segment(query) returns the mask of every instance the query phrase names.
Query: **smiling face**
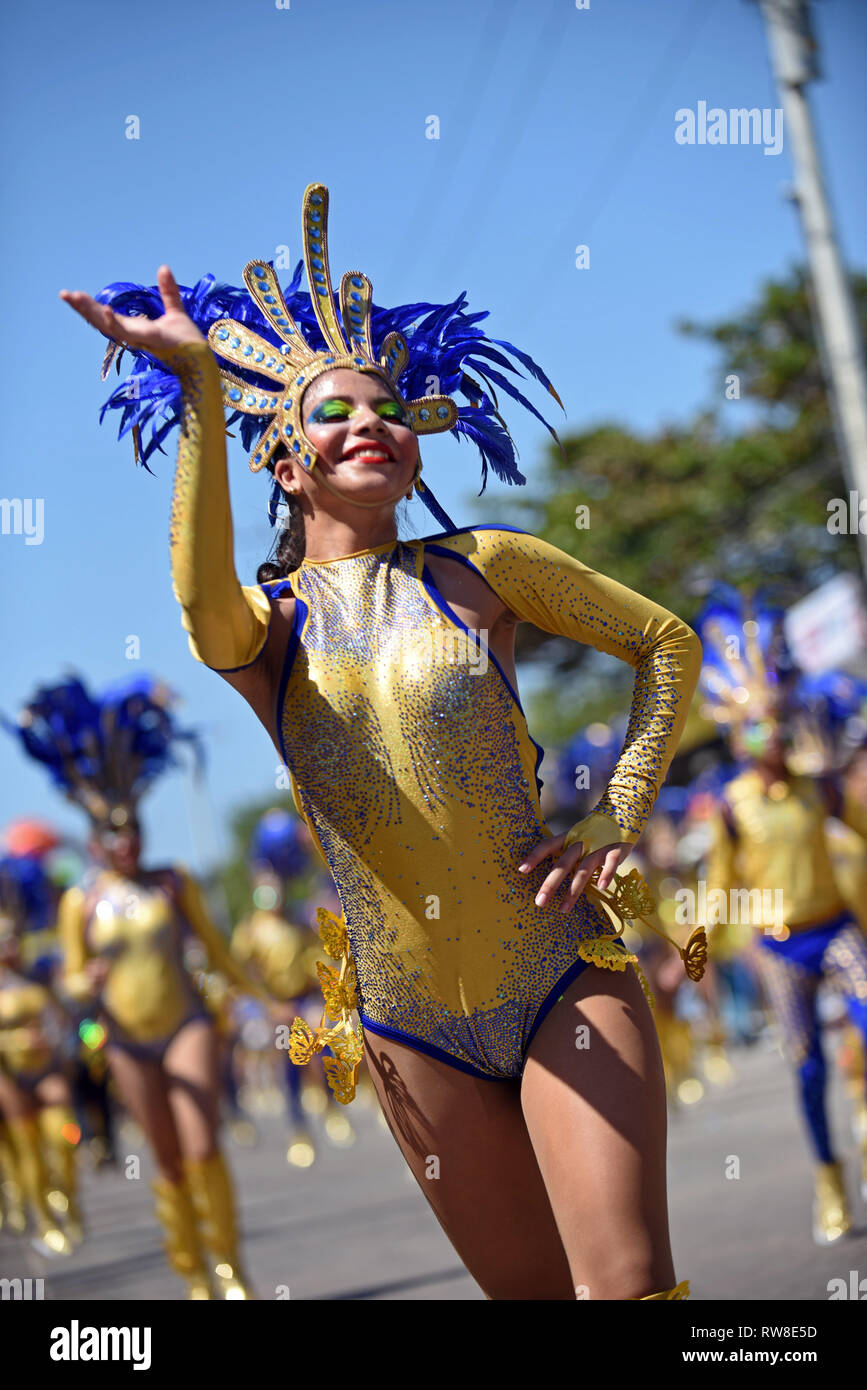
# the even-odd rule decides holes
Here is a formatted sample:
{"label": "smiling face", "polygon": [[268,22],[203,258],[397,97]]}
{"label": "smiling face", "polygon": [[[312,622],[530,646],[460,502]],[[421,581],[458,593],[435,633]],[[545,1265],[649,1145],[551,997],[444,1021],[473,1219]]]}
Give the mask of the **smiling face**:
{"label": "smiling face", "polygon": [[330,510],[328,492],[317,482],[317,474],[323,475],[350,502],[393,504],[410,488],[418,459],[418,443],[406,411],[380,375],[341,368],[317,377],[304,395],[302,413],[305,434],[319,455],[315,467],[308,473],[288,457],[275,462],[274,473],[281,486],[297,485],[325,510]]}

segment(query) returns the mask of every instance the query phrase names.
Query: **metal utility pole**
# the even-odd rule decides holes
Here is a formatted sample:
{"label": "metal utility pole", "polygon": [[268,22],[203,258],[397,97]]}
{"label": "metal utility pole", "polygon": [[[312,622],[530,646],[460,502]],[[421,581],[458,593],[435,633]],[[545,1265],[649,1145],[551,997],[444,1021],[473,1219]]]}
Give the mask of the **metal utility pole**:
{"label": "metal utility pole", "polygon": [[[849,488],[857,494],[854,517],[860,517],[859,503],[867,500],[867,379],[863,346],[853,298],[839,251],[823,179],[811,114],[805,89],[808,82],[818,77],[817,46],[810,28],[809,0],[759,0],[766,26],[773,70],[780,90],[784,114],[784,131],[791,143],[796,182],[794,191],[805,237],[817,311],[823,361],[826,367],[841,458]],[[857,535],[863,570],[867,577],[867,533]],[[867,528],[867,513],[862,523]]]}

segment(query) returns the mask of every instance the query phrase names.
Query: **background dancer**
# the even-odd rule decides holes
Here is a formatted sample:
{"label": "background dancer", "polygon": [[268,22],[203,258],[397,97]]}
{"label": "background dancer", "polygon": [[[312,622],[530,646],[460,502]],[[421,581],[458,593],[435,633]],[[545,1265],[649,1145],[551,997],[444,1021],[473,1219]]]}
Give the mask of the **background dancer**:
{"label": "background dancer", "polygon": [[[728,590],[704,610],[697,623],[704,642],[703,688],[719,722],[728,729],[732,750],[742,770],[723,787],[707,871],[708,907],[713,892],[732,908],[733,892],[761,893],[763,910],[753,919],[756,945],[754,958],[781,1037],[785,1055],[795,1070],[802,1117],[816,1159],[813,1230],[816,1243],[830,1244],[852,1227],[844,1173],[829,1133],[826,1104],[827,1074],[816,995],[822,980],[831,981],[845,998],[853,1024],[867,1038],[867,941],[836,880],[827,842],[826,823],[832,814],[863,836],[867,833],[867,806],[830,766],[823,775],[801,771],[794,755],[808,743],[815,753],[827,744],[833,714],[792,662],[782,634],[781,615]],[[861,1140],[861,1185],[867,1198],[867,1140]]]}
{"label": "background dancer", "polygon": [[64,987],[107,1031],[106,1055],[117,1092],[150,1143],[160,1172],[153,1185],[171,1267],[185,1279],[192,1299],[251,1297],[241,1263],[232,1183],[218,1143],[218,1055],[214,1024],[184,965],[185,938],[196,937],[214,966],[246,990],[257,992],[233,961],[192,877],[178,866],[147,869],[141,864],[142,834],[137,812],[142,795],[173,762],[176,745],[192,736],[177,728],[169,710],[170,693],[153,679],[142,677],[115,685],[94,697],[77,678],[40,688],[19,714],[19,732],[24,751],[49,768],[54,782],[91,817],[90,850],[95,864],[80,887],[69,889],[60,903],[59,923],[64,956]]}

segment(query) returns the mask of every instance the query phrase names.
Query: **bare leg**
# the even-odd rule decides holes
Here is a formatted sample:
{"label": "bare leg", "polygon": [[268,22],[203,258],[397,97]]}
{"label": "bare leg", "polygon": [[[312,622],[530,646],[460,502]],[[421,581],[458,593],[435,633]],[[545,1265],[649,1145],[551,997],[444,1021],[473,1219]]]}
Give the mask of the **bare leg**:
{"label": "bare leg", "polygon": [[216,1153],[219,1112],[219,1045],[214,1027],[207,1020],[195,1020],[181,1029],[168,1048],[163,1060],[169,1102],[183,1159],[203,1160]]}
{"label": "bare leg", "polygon": [[152,1147],[162,1177],[172,1183],[178,1182],[182,1176],[181,1153],[173,1115],[168,1102],[165,1080],[159,1063],[137,1059],[121,1049],[109,1046],[108,1058],[110,1069],[121,1099],[134,1119],[140,1126]]}
{"label": "bare leg", "polygon": [[570,1271],[522,1115],[518,1082],[480,1080],[404,1045],[368,1032],[365,1036],[367,1062],[387,1120],[400,1149],[445,1232],[464,1264],[490,1299],[574,1300]]}
{"label": "bare leg", "polygon": [[71,1089],[67,1077],[60,1072],[56,1072],[44,1077],[35,1088],[35,1093],[40,1106],[64,1106],[72,1110],[73,1104]]}
{"label": "bare leg", "polygon": [[196,1213],[199,1217],[201,1238],[209,1253],[211,1277],[218,1296],[227,1299],[247,1299],[252,1296],[241,1265],[238,1227],[232,1179],[218,1146],[219,1100],[219,1046],[215,1028],[207,1020],[195,1020],[181,1029],[167,1050],[163,1063],[168,1086],[169,1103],[174,1116],[183,1157],[183,1164]]}
{"label": "bare leg", "polygon": [[6,1119],[13,1120],[31,1117],[35,1111],[35,1105],[33,1097],[23,1088],[16,1085],[12,1077],[0,1071],[0,1106]]}
{"label": "bare leg", "polygon": [[590,965],[567,989],[541,1025],[526,1058],[521,1095],[526,1122],[569,1263],[576,1296],[597,1299],[632,1299],[669,1289],[675,1282],[668,1228],[666,1181],[666,1116],[664,1078],[653,1019],[635,972],[607,971]]}

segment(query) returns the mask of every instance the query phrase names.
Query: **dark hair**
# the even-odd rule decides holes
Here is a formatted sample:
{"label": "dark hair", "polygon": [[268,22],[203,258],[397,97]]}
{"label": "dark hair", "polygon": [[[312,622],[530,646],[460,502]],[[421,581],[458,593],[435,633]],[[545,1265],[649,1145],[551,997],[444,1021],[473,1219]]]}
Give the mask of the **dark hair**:
{"label": "dark hair", "polygon": [[[261,584],[270,581],[283,578],[300,566],[306,551],[306,536],[302,510],[298,498],[279,488],[286,506],[285,516],[275,524],[280,528],[269,557],[257,568],[257,583]],[[289,456],[288,451],[282,443],[267,466],[273,477],[274,464]]]}

